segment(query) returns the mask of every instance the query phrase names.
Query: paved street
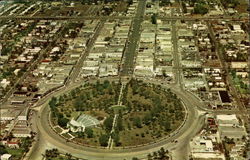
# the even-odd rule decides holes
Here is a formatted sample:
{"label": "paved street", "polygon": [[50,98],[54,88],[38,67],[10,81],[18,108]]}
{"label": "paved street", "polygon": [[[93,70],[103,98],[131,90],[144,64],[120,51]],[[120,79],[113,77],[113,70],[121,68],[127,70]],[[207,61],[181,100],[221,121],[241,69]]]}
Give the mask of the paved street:
{"label": "paved street", "polygon": [[141,28],[141,24],[143,21],[143,17],[145,9],[146,1],[147,0],[142,0],[140,1],[139,2],[137,12],[135,17],[132,22],[132,26],[130,27],[132,31],[130,33],[126,47],[123,55],[124,61],[122,66],[121,75],[124,76],[128,76],[128,75],[133,73],[135,60],[137,46],[138,42],[140,39]]}
{"label": "paved street", "polygon": [[[100,32],[104,25],[105,21],[106,20],[101,20],[97,26],[95,32],[93,36],[89,41],[87,45],[87,49],[82,54],[76,65],[75,65],[73,70],[68,80],[66,81],[69,82],[75,82],[75,81],[79,75],[84,61],[89,54],[89,53],[91,50],[96,40],[99,35]],[[66,85],[68,84],[67,82]]]}
{"label": "paved street", "polygon": [[[123,62],[121,68],[120,77],[107,77],[107,79],[117,81],[122,77],[133,76],[134,66],[137,51],[136,51],[139,40],[140,42],[141,25],[145,19],[147,20],[151,20],[151,16],[144,16],[146,4],[146,0],[140,0],[138,6],[137,11],[134,17],[124,16],[72,16],[33,16],[29,17],[23,16],[0,16],[0,20],[12,19],[17,20],[74,20],[78,21],[91,20],[98,20],[100,21],[93,36],[88,43],[86,51],[82,54],[65,85],[52,92],[45,96],[32,106],[33,114],[31,121],[33,131],[37,132],[35,143],[25,158],[25,160],[38,160],[43,159],[42,155],[46,149],[58,148],[59,152],[69,153],[77,157],[92,160],[131,160],[132,157],[145,158],[150,153],[157,151],[162,147],[172,152],[173,159],[182,160],[188,159],[189,147],[190,140],[201,131],[205,123],[206,114],[210,113],[215,115],[220,114],[241,114],[246,111],[241,102],[239,102],[235,88],[232,88],[240,105],[240,109],[231,110],[231,111],[220,110],[215,111],[207,108],[205,105],[197,96],[183,89],[182,74],[182,67],[180,63],[180,56],[178,50],[178,39],[176,23],[181,20],[191,21],[206,20],[208,25],[210,33],[214,42],[216,42],[216,40],[209,22],[215,20],[240,20],[244,21],[249,20],[243,17],[238,19],[229,16],[211,17],[195,17],[175,16],[174,17],[172,9],[171,16],[159,17],[159,19],[164,20],[171,21],[172,31],[171,30],[173,49],[173,69],[175,76],[175,83],[171,84],[167,84],[164,80],[160,81],[155,79],[145,80],[143,81],[160,85],[166,89],[170,88],[182,101],[185,106],[186,114],[185,120],[181,126],[167,137],[156,141],[157,142],[132,148],[111,149],[99,148],[82,146],[66,140],[54,132],[50,125],[49,117],[50,111],[48,104],[49,100],[54,96],[56,97],[84,84],[82,81],[76,81],[80,74],[83,63],[93,46],[105,22],[110,20],[123,19],[121,20],[132,19],[129,36],[123,56]],[[16,83],[6,96],[5,100],[12,95],[15,86],[21,82],[30,72],[41,59],[43,55],[51,49],[51,43],[39,56],[37,60],[31,66],[28,70]],[[222,63],[223,68],[228,72],[228,67]],[[62,36],[60,32],[54,39],[58,39]],[[218,43],[215,44],[218,53],[220,53]],[[108,148],[112,148],[112,140],[110,137],[110,142]],[[223,62],[223,56],[219,55],[220,60]],[[118,104],[120,105],[120,100],[122,96],[119,96]],[[114,129],[116,117],[115,115],[113,126]],[[99,79],[88,80],[94,82]],[[89,9],[88,12],[94,12]],[[173,142],[178,139],[177,143]],[[231,79],[228,80],[231,84]]]}
{"label": "paved street", "polygon": [[[4,98],[3,98],[1,102],[0,100],[0,105],[4,105],[2,104],[5,103],[11,95],[15,92],[16,88],[17,85],[24,81],[27,76],[31,73],[44,57],[45,53],[46,54],[52,49],[53,45],[54,44],[50,43],[49,44],[45,49],[41,50],[38,57],[32,62],[31,63],[27,69],[27,70],[15,83],[10,90],[6,93]],[[61,38],[62,34],[63,31],[65,27],[62,27],[62,28],[53,38],[52,42],[56,41]],[[66,23],[64,26],[67,25]]]}
{"label": "paved street", "polygon": [[[168,148],[169,150],[174,149],[179,145],[182,146],[188,143],[188,139],[192,138],[201,128],[204,121],[204,117],[198,114],[196,105],[202,105],[199,101],[195,101],[195,99],[189,98],[193,96],[187,93],[182,93],[184,92],[174,86],[171,90],[175,93],[182,99],[184,103],[187,107],[188,116],[186,121],[180,129],[175,131],[169,138],[161,140],[159,142],[140,147],[128,149],[118,150],[111,150],[91,148],[82,146],[70,142],[64,143],[67,141],[58,135],[50,128],[48,120],[49,111],[49,107],[47,107],[48,101],[42,105],[41,109],[39,112],[37,121],[39,121],[37,125],[40,132],[40,139],[44,139],[44,141],[39,141],[39,146],[44,144],[42,143],[51,143],[60,150],[64,151],[69,152],[75,156],[96,160],[100,159],[107,160],[114,157],[118,160],[120,159],[122,160],[127,158],[131,158],[135,156],[140,157],[145,157],[150,152],[156,151],[163,146]],[[30,156],[36,158],[42,157],[36,151]],[[180,140],[178,144],[172,144],[172,141],[176,139]],[[54,96],[58,95],[60,92],[54,95]],[[167,88],[170,86],[166,86]]]}
{"label": "paved street", "polygon": [[225,72],[227,83],[229,84],[229,88],[231,91],[233,97],[234,97],[238,108],[241,112],[242,113],[249,113],[247,114],[242,114],[242,118],[243,118],[245,123],[249,124],[248,118],[248,114],[250,114],[246,108],[243,103],[240,99],[238,92],[238,91],[235,86],[233,82],[232,76],[229,74],[231,74],[229,68],[230,68],[226,62],[226,61],[222,52],[221,47],[219,43],[216,39],[214,32],[210,23],[208,21],[207,24],[211,37],[211,38],[215,44],[215,48],[222,66],[222,67]]}
{"label": "paved street", "polygon": [[[79,21],[90,20],[94,20],[96,19],[101,20],[105,20],[110,19],[108,20],[123,19],[131,19],[131,17],[127,16],[34,16],[30,17],[26,16],[0,16],[0,20],[42,20],[75,20]],[[248,17],[239,17],[225,16],[226,15],[222,16],[216,17],[218,16],[210,17],[206,17],[202,16],[198,17],[180,16],[168,16],[158,17],[159,19],[166,20],[181,20],[190,21],[203,20],[207,21],[218,20],[229,20],[238,21],[240,20],[248,22],[247,21],[249,20]],[[151,16],[145,16],[144,19],[150,20],[151,18]],[[135,19],[140,19],[140,17],[135,17]]]}
{"label": "paved street", "polygon": [[[172,35],[173,51],[173,56],[174,64],[175,80],[175,84],[180,84],[181,87],[181,68],[179,55],[178,50],[178,38],[176,26],[176,21],[174,20],[171,21],[172,29]],[[173,14],[173,9],[172,12]]]}

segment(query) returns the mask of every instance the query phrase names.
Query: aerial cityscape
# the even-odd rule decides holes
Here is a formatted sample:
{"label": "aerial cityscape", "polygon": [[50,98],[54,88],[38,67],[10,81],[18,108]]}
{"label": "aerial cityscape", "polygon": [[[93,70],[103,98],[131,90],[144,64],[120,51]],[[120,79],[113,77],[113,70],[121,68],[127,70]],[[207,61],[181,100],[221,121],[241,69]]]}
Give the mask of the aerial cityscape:
{"label": "aerial cityscape", "polygon": [[250,5],[248,0],[37,0],[0,0],[0,160],[250,160],[250,47],[249,34],[250,28],[249,17]]}

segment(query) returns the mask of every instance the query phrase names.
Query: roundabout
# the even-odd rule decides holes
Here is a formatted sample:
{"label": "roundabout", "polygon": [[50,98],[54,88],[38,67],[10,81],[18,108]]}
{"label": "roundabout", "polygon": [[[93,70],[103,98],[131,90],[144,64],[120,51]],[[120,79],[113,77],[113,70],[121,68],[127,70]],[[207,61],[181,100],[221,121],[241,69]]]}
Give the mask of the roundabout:
{"label": "roundabout", "polygon": [[[50,108],[48,107],[49,99],[54,96],[58,96],[65,92],[65,90],[61,90],[53,94],[48,97],[38,113],[37,121],[37,125],[42,139],[48,142],[53,146],[64,152],[68,152],[77,157],[97,160],[100,159],[109,159],[114,158],[118,160],[121,159],[130,159],[133,157],[146,158],[147,154],[159,150],[162,146],[170,151],[174,149],[180,149],[184,146],[188,144],[189,140],[197,133],[199,132],[203,125],[204,121],[204,117],[197,111],[197,107],[201,107],[203,104],[190,94],[182,90],[178,87],[169,85],[161,85],[162,90],[167,90],[171,89],[172,93],[177,95],[181,100],[184,104],[186,113],[183,119],[183,122],[171,132],[165,136],[159,137],[153,141],[147,143],[134,145],[120,146],[111,147],[111,148],[107,146],[103,147],[99,147],[91,145],[85,146],[81,144],[71,141],[66,140],[55,132],[50,125],[49,118]],[[155,86],[159,86],[159,82],[155,81],[151,81]],[[81,85],[76,85],[70,89],[78,88]],[[39,155],[31,154],[35,157]],[[41,141],[37,143],[45,143]],[[114,80],[117,81],[117,79]]]}
{"label": "roundabout", "polygon": [[183,103],[170,89],[164,89],[159,85],[145,83],[134,79],[125,84],[118,81],[114,81],[111,83],[106,79],[102,84],[99,80],[95,83],[87,83],[83,86],[72,90],[68,93],[65,93],[57,98],[53,97],[50,101],[49,104],[51,112],[50,116],[51,126],[59,134],[64,130],[68,130],[62,134],[63,137],[75,143],[93,147],[114,149],[129,148],[150,144],[167,137],[178,128],[181,126],[186,116]]}

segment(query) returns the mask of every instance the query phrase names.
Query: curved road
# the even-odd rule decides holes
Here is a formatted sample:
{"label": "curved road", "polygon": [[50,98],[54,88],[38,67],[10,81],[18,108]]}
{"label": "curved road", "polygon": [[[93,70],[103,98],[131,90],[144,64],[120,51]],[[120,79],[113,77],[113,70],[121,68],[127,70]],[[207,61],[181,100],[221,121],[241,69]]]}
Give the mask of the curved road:
{"label": "curved road", "polygon": [[[53,131],[50,126],[48,120],[49,112],[48,102],[52,96],[58,96],[63,93],[67,92],[81,85],[73,82],[66,85],[66,87],[61,88],[48,95],[42,99],[36,104],[38,113],[34,115],[34,120],[36,124],[38,136],[36,143],[31,150],[27,159],[36,160],[43,159],[42,155],[46,149],[54,148],[58,148],[62,152],[69,153],[76,157],[92,160],[108,160],[112,159],[117,160],[129,160],[135,157],[142,158],[146,158],[148,154],[158,150],[162,147],[169,150],[169,151],[173,151],[173,159],[181,160],[188,159],[188,151],[189,141],[201,130],[203,126],[205,121],[205,116],[201,113],[206,113],[199,109],[204,108],[203,103],[192,94],[188,92],[181,89],[182,87],[180,81],[177,77],[177,80],[175,84],[168,85],[164,85],[160,82],[155,80],[150,80],[149,83],[154,83],[163,85],[161,87],[169,88],[180,98],[181,98],[186,107],[187,111],[187,118],[185,122],[182,127],[171,133],[169,137],[158,142],[147,145],[129,149],[112,150],[92,148],[87,147],[78,145],[71,142],[68,142]],[[179,72],[174,74],[177,76],[181,76]],[[178,140],[177,144],[172,142]],[[142,6],[145,6],[141,1]],[[177,57],[175,61],[178,61]]]}
{"label": "curved road", "polygon": [[[203,105],[199,100],[191,94],[180,89],[176,86],[168,87],[170,86],[162,86],[170,89],[182,99],[187,109],[187,119],[183,126],[179,130],[174,132],[170,137],[156,143],[140,147],[130,149],[112,150],[98,149],[94,148],[90,148],[83,146],[78,145],[71,142],[66,142],[66,140],[61,137],[54,132],[50,127],[48,120],[49,110],[48,104],[49,100],[52,96],[57,96],[80,85],[74,85],[74,86],[63,89],[47,97],[45,103],[40,106],[39,105],[40,109],[36,118],[37,126],[39,131],[38,133],[39,137],[37,142],[33,148],[34,152],[31,153],[29,159],[42,159],[42,153],[44,153],[45,149],[55,147],[64,152],[69,153],[75,156],[80,158],[84,158],[92,160],[109,160],[112,158],[118,160],[130,159],[133,157],[146,158],[147,154],[159,150],[162,146],[169,150],[177,150],[184,147],[188,145],[189,140],[197,134],[201,129],[204,123],[204,116],[201,115],[197,108]],[[172,143],[172,141],[178,139],[178,143]],[[181,156],[185,156],[188,154],[182,154],[178,155]],[[180,159],[185,159],[184,157]]]}

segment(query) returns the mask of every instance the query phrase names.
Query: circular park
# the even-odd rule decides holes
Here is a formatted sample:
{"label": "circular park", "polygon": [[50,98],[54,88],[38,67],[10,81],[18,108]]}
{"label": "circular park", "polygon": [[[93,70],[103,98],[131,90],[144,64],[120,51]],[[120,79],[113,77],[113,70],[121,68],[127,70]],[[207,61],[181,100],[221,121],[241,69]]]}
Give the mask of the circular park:
{"label": "circular park", "polygon": [[149,144],[163,138],[167,137],[179,127],[182,125],[185,115],[185,111],[181,99],[176,96],[170,89],[163,89],[160,85],[144,83],[143,81],[132,79],[124,84],[120,81],[107,81],[109,80],[97,81],[94,83],[87,83],[80,87],[74,89],[56,98],[54,97],[49,101],[50,113],[50,121],[53,128],[56,132],[65,138],[82,145],[87,146],[111,148],[129,147]]}

